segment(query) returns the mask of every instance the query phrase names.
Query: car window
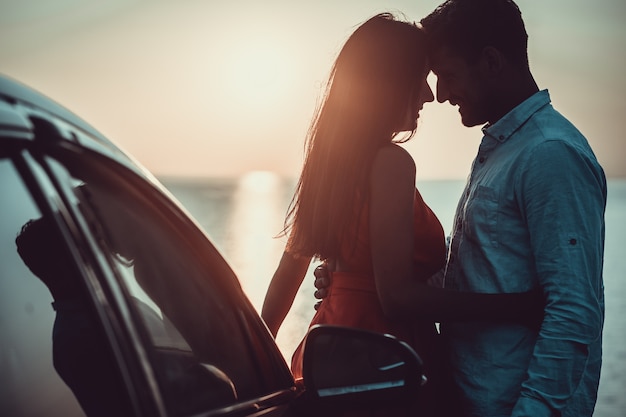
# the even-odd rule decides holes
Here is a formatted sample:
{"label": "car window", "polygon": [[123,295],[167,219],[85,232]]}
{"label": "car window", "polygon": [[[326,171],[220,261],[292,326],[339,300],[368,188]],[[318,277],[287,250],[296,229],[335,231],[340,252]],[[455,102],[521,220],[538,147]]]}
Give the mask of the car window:
{"label": "car window", "polygon": [[102,329],[98,324],[76,265],[69,249],[70,242],[64,239],[59,228],[62,224],[55,207],[51,206],[42,214],[11,161],[0,157],[0,192],[2,196],[0,223],[0,343],[0,416],[74,416],[129,415],[129,403]]}
{"label": "car window", "polygon": [[182,415],[225,406],[262,395],[289,383],[287,378],[269,378],[260,371],[265,370],[267,358],[259,351],[263,346],[258,334],[260,324],[246,319],[248,304],[233,273],[220,255],[201,232],[167,199],[150,185],[118,167],[97,159],[85,163],[84,159],[66,160],[61,164],[51,161],[57,171],[69,167],[67,184],[101,249],[115,269],[136,321],[144,333],[146,347],[168,410],[174,415]]}

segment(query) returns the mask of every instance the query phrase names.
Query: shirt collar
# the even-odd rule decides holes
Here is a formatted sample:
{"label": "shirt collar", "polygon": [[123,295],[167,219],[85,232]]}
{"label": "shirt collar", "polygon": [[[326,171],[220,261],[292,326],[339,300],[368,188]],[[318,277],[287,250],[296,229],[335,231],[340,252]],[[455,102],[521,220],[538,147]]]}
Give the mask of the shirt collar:
{"label": "shirt collar", "polygon": [[516,132],[533,114],[546,105],[551,102],[548,89],[537,92],[517,106],[495,123],[485,125],[482,129],[483,134],[499,142],[504,142]]}

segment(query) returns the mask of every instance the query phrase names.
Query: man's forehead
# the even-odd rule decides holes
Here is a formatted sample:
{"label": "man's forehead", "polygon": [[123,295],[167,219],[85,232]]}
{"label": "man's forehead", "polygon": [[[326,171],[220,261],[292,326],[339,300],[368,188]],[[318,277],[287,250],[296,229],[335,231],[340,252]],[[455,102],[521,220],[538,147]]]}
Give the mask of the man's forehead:
{"label": "man's forehead", "polygon": [[464,62],[462,58],[456,53],[449,48],[445,47],[441,47],[431,52],[430,57],[430,63],[432,71],[436,73],[436,72],[449,69],[456,68]]}

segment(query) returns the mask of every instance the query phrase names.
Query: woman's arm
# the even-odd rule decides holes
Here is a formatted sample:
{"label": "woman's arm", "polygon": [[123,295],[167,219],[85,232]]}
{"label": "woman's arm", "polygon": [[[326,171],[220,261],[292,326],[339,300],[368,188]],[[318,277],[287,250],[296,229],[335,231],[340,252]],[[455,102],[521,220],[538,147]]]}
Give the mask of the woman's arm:
{"label": "woman's arm", "polygon": [[414,224],[413,220],[415,189],[415,164],[410,155],[402,148],[396,145],[391,145],[380,150],[375,157],[373,162],[370,181],[370,238],[375,282],[382,308],[386,315],[395,318],[407,316],[417,298],[420,288],[416,286],[413,272]]}
{"label": "woman's arm", "polygon": [[310,258],[304,257],[298,257],[288,252],[284,252],[277,269],[273,276],[264,300],[261,316],[266,323],[273,336],[276,337],[278,331],[293,303],[296,294],[303,280],[311,260]]}
{"label": "woman's arm", "polygon": [[415,279],[413,268],[414,233],[413,210],[415,191],[415,165],[409,154],[402,148],[394,145],[382,149],[376,156],[372,166],[370,204],[370,234],[373,264],[377,290],[384,313],[391,318],[409,320],[413,318],[431,319],[437,321],[478,320],[495,320],[533,322],[542,311],[543,301],[540,292],[501,294],[488,294],[452,291],[429,286]]}

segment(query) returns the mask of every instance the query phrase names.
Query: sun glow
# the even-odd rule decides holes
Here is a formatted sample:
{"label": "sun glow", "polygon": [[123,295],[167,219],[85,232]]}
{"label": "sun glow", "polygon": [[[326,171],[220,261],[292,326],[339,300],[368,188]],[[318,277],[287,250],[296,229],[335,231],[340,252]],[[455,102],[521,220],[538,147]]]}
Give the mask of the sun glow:
{"label": "sun glow", "polygon": [[293,79],[292,64],[285,48],[279,43],[267,38],[259,38],[254,40],[248,40],[244,43],[234,47],[230,62],[226,64],[231,72],[228,78],[233,97],[239,104],[244,103],[255,106],[271,104],[285,96]]}

